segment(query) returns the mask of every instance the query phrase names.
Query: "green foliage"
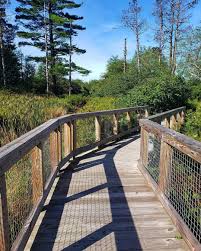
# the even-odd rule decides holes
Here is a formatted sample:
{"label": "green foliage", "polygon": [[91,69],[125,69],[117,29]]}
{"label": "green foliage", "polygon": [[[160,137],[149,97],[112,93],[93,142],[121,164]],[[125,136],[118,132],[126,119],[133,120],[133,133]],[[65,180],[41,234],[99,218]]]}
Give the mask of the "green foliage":
{"label": "green foliage", "polygon": [[193,101],[191,101],[191,103],[192,109],[187,112],[185,125],[184,126],[184,130],[185,134],[186,134],[191,137],[197,140],[201,141],[201,101],[195,100]]}
{"label": "green foliage", "polygon": [[31,96],[25,95],[19,95],[1,91],[0,94],[0,146],[11,141],[17,137],[38,126],[44,122],[52,118],[61,116],[70,112],[74,112],[86,103],[86,99],[81,96],[75,96],[73,95],[70,97],[67,96],[62,98],[50,97]]}

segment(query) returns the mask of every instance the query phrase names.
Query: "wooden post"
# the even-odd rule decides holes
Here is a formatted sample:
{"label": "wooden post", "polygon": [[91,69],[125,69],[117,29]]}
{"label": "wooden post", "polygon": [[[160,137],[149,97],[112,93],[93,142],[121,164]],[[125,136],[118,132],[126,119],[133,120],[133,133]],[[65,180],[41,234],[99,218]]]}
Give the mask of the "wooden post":
{"label": "wooden post", "polygon": [[76,143],[77,145],[76,138],[76,120],[73,120],[71,123],[71,151],[75,151],[76,149]]}
{"label": "wooden post", "polygon": [[131,113],[129,112],[126,113],[126,117],[128,124],[128,129],[131,129],[132,128],[131,119]]}
{"label": "wooden post", "polygon": [[170,128],[170,124],[168,119],[166,117],[163,122],[163,126],[167,127],[165,128]]}
{"label": "wooden post", "polygon": [[183,125],[185,121],[185,112],[183,110],[181,113],[181,124]]}
{"label": "wooden post", "polygon": [[172,150],[171,146],[166,143],[162,141],[161,141],[160,158],[160,166],[159,183],[159,188],[164,194],[167,186],[169,174],[171,171],[171,162]]}
{"label": "wooden post", "polygon": [[149,114],[148,109],[145,109],[145,118],[148,118],[149,116]]}
{"label": "wooden post", "polygon": [[174,130],[175,129],[177,128],[177,123],[176,119],[174,115],[172,115],[170,119],[170,128]]}
{"label": "wooden post", "polygon": [[118,135],[119,131],[118,114],[117,116],[117,114],[113,114],[113,133],[114,135]]}
{"label": "wooden post", "polygon": [[0,250],[3,251],[8,251],[9,249],[10,240],[9,239],[9,231],[8,214],[7,198],[6,191],[6,185],[5,174],[0,177]]}
{"label": "wooden post", "polygon": [[51,166],[53,170],[57,167],[58,163],[58,157],[57,152],[58,154],[57,146],[58,148],[57,141],[57,132],[53,131],[50,135],[50,154]]}
{"label": "wooden post", "polygon": [[62,159],[62,130],[61,126],[56,130],[57,136],[57,163],[60,163]]}
{"label": "wooden post", "polygon": [[43,161],[43,149],[44,143],[41,143],[41,144],[37,146],[33,149],[31,154],[32,162],[32,179],[33,197],[33,204],[35,205],[43,194],[44,190],[45,182],[44,177],[44,173],[43,166],[44,168]]}
{"label": "wooden post", "polygon": [[96,116],[95,119],[95,128],[96,142],[102,141],[101,140],[101,118],[98,116]]}
{"label": "wooden post", "polygon": [[63,145],[64,154],[65,158],[68,154],[70,154],[72,146],[71,148],[71,127],[70,123],[65,123],[64,126],[63,134],[65,135],[63,135],[64,139],[64,147]]}
{"label": "wooden post", "polygon": [[149,136],[148,132],[142,127],[141,128],[141,144],[140,153],[141,151],[140,156],[141,162],[144,167],[146,167],[148,163],[148,150]]}

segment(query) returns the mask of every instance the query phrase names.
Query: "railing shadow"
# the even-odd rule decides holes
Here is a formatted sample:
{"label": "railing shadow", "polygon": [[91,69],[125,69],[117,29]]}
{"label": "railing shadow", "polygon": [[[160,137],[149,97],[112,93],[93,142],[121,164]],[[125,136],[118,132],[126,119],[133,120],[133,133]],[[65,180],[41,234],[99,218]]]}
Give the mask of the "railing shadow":
{"label": "railing shadow", "polygon": [[[107,187],[108,190],[110,205],[112,219],[112,223],[109,223],[77,241],[69,246],[62,249],[56,249],[66,251],[75,250],[84,250],[113,232],[115,239],[116,250],[142,250],[141,246],[132,216],[129,207],[122,183],[115,165],[114,158],[118,150],[119,150],[138,138],[140,136],[135,136],[124,141],[115,143],[113,148],[110,150],[95,151],[75,160],[77,163],[72,164],[70,169],[63,170],[60,174],[60,178],[58,182],[51,200],[49,204],[44,209],[46,212],[36,236],[35,240],[32,246],[31,250],[52,250],[56,239],[65,204],[73,200],[79,199],[85,196],[98,191]],[[107,182],[106,183],[92,188],[74,195],[67,197],[69,187],[73,173],[84,170],[88,168],[92,168],[101,163],[103,164]],[[104,155],[103,159],[88,162],[79,165],[80,160],[96,156],[101,156]],[[54,222],[53,227],[49,221],[50,217],[54,216],[54,206],[60,206],[55,213]],[[51,228],[50,235],[44,233],[45,227]],[[54,199],[58,196],[61,196],[61,199]],[[44,236],[46,241],[40,241]],[[120,197],[114,196],[117,192]]]}

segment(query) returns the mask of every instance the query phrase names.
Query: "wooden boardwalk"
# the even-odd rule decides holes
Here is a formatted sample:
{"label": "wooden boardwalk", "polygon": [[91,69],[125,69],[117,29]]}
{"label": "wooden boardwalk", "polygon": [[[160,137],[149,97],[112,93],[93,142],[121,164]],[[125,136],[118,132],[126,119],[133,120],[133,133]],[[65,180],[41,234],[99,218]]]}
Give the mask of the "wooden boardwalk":
{"label": "wooden boardwalk", "polygon": [[140,156],[140,139],[134,138],[130,138],[107,147],[100,151],[92,153],[80,160],[69,168],[63,168],[60,172],[49,195],[43,210],[40,215],[25,250],[41,251],[56,250],[101,250],[106,251],[119,250],[143,250],[162,251],[168,250],[176,251],[189,250],[185,243],[180,237],[171,220],[151,189],[146,182],[145,179],[137,167],[137,162]]}

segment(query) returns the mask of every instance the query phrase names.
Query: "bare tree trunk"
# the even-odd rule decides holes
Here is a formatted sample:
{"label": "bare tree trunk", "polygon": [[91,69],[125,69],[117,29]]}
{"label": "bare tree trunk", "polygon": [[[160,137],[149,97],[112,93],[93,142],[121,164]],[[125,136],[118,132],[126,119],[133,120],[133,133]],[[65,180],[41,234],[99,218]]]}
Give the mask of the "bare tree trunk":
{"label": "bare tree trunk", "polygon": [[163,6],[163,0],[161,0],[159,4],[159,10],[160,26],[160,41],[159,48],[160,46],[159,57],[159,64],[161,64],[163,52],[164,42],[164,22],[163,17],[164,19]]}
{"label": "bare tree trunk", "polygon": [[71,96],[72,82],[72,21],[70,21],[70,44],[69,59],[69,96]]}
{"label": "bare tree trunk", "polygon": [[136,50],[137,54],[137,63],[138,71],[140,74],[140,44],[139,37],[139,33],[140,32],[136,31],[136,38],[137,52]]}
{"label": "bare tree trunk", "polygon": [[124,51],[124,74],[126,74],[127,70],[127,40],[125,37]]}
{"label": "bare tree trunk", "polygon": [[[54,68],[56,64],[55,51],[54,42],[53,27],[53,23],[51,18],[52,12],[52,5],[51,0],[48,0],[48,6],[49,22],[49,37],[50,49],[51,61],[50,59],[51,69],[55,69]],[[57,84],[57,81],[55,73],[51,73],[52,79],[52,83],[55,88]]]}
{"label": "bare tree trunk", "polygon": [[3,34],[3,30],[2,17],[0,17],[1,18],[0,23],[0,41],[1,57],[2,73],[3,81],[3,85],[5,86],[7,85],[6,80],[6,73],[5,64],[4,49]]}
{"label": "bare tree trunk", "polygon": [[170,48],[169,61],[170,68],[172,71],[173,61],[173,47],[174,31],[174,27],[175,11],[174,0],[171,0],[171,14],[170,12],[171,18],[171,25],[169,39]]}
{"label": "bare tree trunk", "polygon": [[46,53],[45,59],[46,63],[45,61],[45,67],[46,83],[46,92],[48,95],[49,91],[49,60],[48,56],[49,58],[48,47],[48,31],[47,22],[46,9],[47,5],[46,7],[46,3],[44,0],[44,17],[45,33],[45,55]]}

